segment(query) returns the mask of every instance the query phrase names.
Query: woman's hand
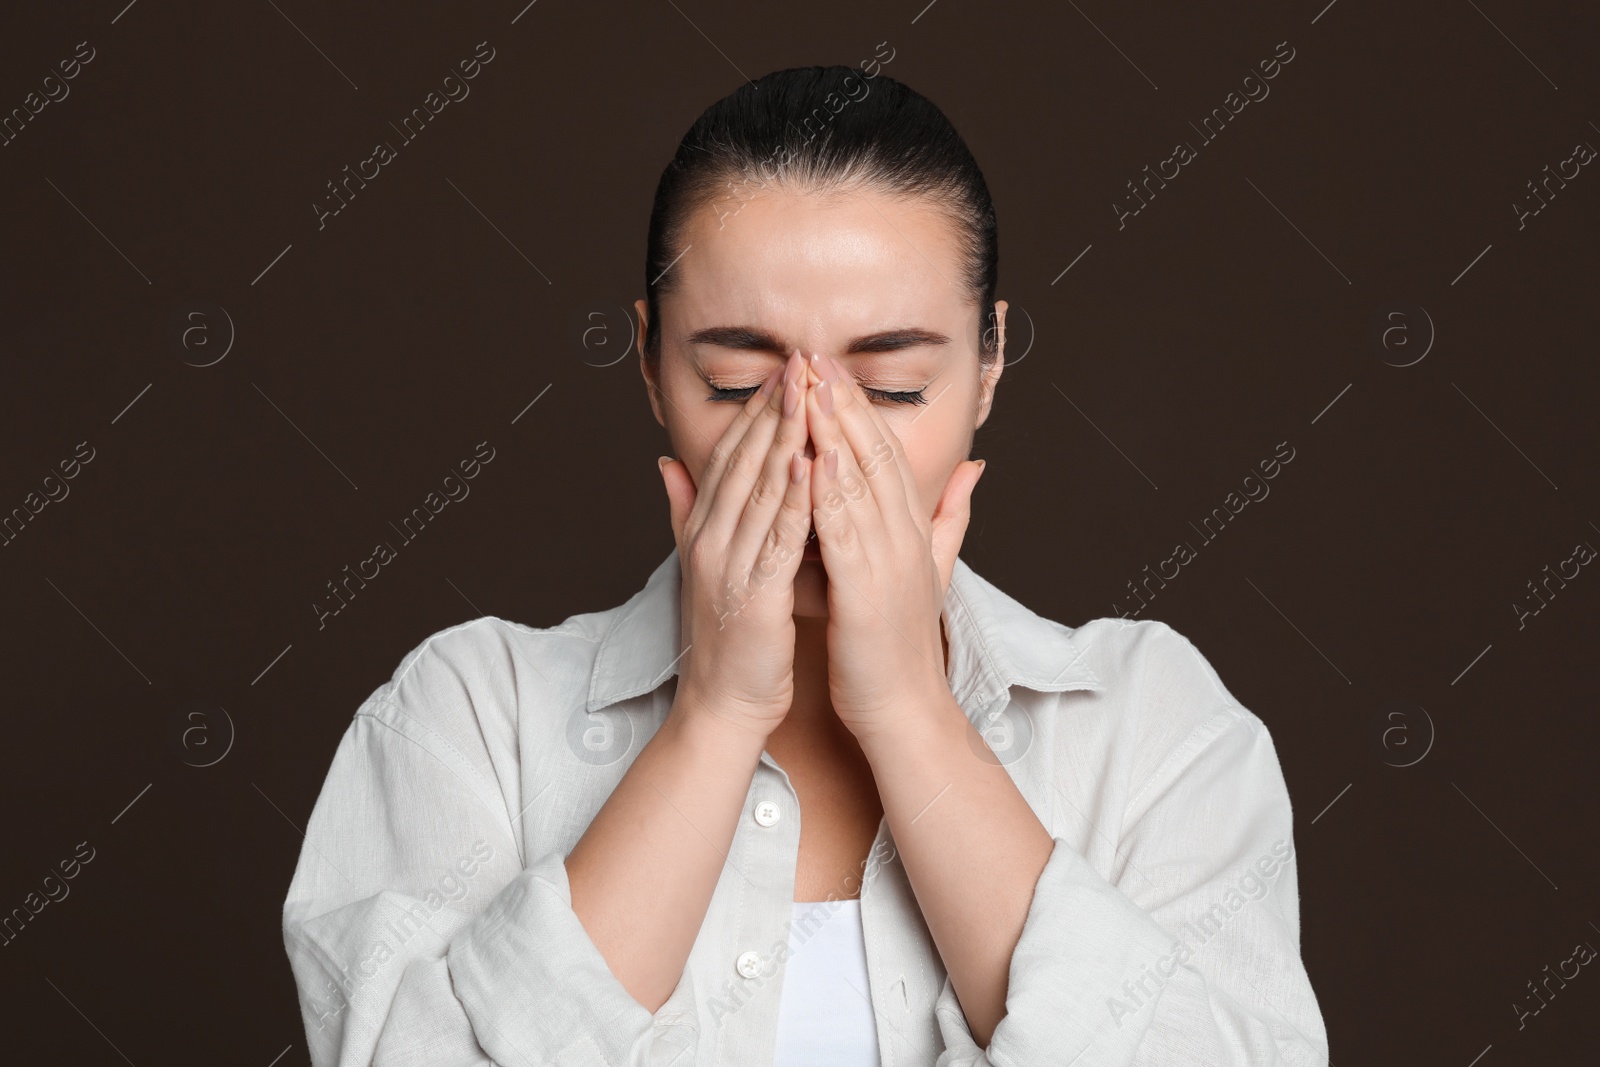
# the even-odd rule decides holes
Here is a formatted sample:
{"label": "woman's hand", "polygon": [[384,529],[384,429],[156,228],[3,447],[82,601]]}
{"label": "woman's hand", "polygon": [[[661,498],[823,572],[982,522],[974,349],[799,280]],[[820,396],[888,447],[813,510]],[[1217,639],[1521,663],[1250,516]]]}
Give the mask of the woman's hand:
{"label": "woman's hand", "polygon": [[816,452],[812,473],[813,519],[828,579],[829,688],[835,712],[858,739],[898,730],[935,696],[949,694],[940,621],[943,602],[970,516],[970,495],[982,471],[982,462],[962,461],[950,478],[931,520],[925,519],[914,476],[904,460],[904,447],[851,375],[832,357],[821,357],[808,364],[815,381],[806,402],[810,435]]}
{"label": "woman's hand", "polygon": [[784,720],[794,698],[794,579],[802,558],[811,510],[810,462],[802,455],[807,439],[805,399],[810,382],[798,350],[748,401],[714,447],[698,488],[679,459],[661,463],[682,572],[681,616],[684,647],[675,703],[765,739]]}

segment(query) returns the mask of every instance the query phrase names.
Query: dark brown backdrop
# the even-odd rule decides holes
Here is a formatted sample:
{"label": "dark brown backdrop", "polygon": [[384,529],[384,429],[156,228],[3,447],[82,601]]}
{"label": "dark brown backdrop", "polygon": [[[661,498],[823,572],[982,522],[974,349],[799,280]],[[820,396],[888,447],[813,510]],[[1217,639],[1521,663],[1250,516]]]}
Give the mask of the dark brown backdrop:
{"label": "dark brown backdrop", "polygon": [[[1599,946],[1594,789],[1598,567],[1573,561],[1539,613],[1529,587],[1600,538],[1595,479],[1595,287],[1600,168],[1574,146],[1600,146],[1594,5],[1549,3],[1142,5],[656,3],[214,4],[114,0],[11,11],[0,39],[0,109],[70,90],[9,130],[0,157],[4,226],[3,513],[61,491],[0,549],[7,617],[3,914],[86,841],[94,859],[0,951],[10,1048],[73,1063],[305,1063],[305,1041],[277,924],[304,825],[340,735],[360,702],[427,633],[485,613],[543,626],[621,602],[672,546],[655,457],[664,448],[627,345],[649,203],[661,167],[698,111],[748,78],[780,67],[894,56],[885,69],[945,107],[984,167],[999,208],[1012,363],[974,454],[990,459],[963,554],[977,570],[1042,613],[1071,624],[1137,606],[1127,586],[1188,541],[1198,552],[1142,611],[1188,634],[1274,735],[1295,805],[1305,958],[1328,1023],[1334,1064],[1591,1063],[1600,980],[1584,971],[1519,1028],[1515,1006],[1582,941]],[[347,607],[319,628],[313,603],[484,440],[495,458]],[[482,42],[494,57],[409,145],[390,129]],[[1193,528],[1284,441],[1295,456],[1210,544]],[[1283,43],[1294,58],[1207,144],[1196,125]],[[383,138],[397,156],[320,229],[315,204]],[[1182,139],[1197,155],[1120,227],[1114,205]],[[87,40],[75,78],[45,82]]]}

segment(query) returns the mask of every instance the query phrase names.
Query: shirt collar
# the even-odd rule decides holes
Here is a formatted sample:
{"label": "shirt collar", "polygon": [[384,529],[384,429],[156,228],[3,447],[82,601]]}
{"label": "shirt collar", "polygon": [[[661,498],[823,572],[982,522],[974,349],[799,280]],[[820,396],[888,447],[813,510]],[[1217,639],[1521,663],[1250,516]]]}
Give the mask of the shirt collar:
{"label": "shirt collar", "polygon": [[[1099,691],[1105,688],[1064,625],[1041,617],[981,577],[957,557],[942,611],[949,651],[949,679],[953,695],[971,717],[1015,684],[1045,692],[1086,689]],[[675,547],[638,592],[612,612],[614,619],[600,642],[591,675],[586,711],[593,713],[613,703],[652,691],[678,673],[681,620],[678,613],[682,573]]]}

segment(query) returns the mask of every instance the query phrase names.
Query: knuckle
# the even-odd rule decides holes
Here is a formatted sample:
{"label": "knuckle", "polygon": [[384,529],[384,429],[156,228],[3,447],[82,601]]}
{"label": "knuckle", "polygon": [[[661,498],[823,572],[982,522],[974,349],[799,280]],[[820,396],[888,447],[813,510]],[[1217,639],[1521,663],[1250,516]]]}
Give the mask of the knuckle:
{"label": "knuckle", "polygon": [[871,448],[866,461],[862,466],[863,472],[869,477],[876,475],[886,465],[892,462],[894,451],[881,437]]}
{"label": "knuckle", "polygon": [[776,574],[782,563],[777,557],[777,553],[764,553],[756,568],[756,573],[763,581],[772,579]]}
{"label": "knuckle", "polygon": [[716,559],[716,553],[714,547],[708,544],[705,538],[697,535],[690,539],[687,548],[686,559],[692,569],[698,572],[715,563]]}
{"label": "knuckle", "polygon": [[750,494],[749,503],[754,507],[758,509],[764,508],[771,502],[777,491],[771,480],[764,476],[756,480]]}
{"label": "knuckle", "polygon": [[781,553],[785,545],[785,524],[780,521],[775,523],[763,537],[761,553],[764,557]]}

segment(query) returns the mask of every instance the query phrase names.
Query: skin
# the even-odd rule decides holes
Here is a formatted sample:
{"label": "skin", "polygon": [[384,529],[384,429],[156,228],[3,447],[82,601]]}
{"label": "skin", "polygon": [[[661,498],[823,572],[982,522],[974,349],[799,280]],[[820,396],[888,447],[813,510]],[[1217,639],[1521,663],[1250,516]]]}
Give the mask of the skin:
{"label": "skin", "polygon": [[[736,217],[725,221],[708,205],[688,226],[674,290],[660,295],[660,361],[640,361],[653,412],[697,486],[717,444],[747,400],[708,400],[712,388],[758,388],[776,369],[804,404],[806,443],[801,452],[822,559],[802,561],[794,578],[794,704],[764,743],[795,782],[805,814],[796,899],[829,886],[838,870],[857,869],[883,817],[976,1041],[985,1047],[1003,1015],[1009,963],[1053,841],[949,692],[941,608],[981,467],[966,459],[975,431],[988,417],[1004,358],[983,369],[978,357],[980,319],[963,284],[954,223],[926,204],[859,189],[828,194],[774,187],[745,202]],[[639,841],[641,820],[666,828],[660,797],[701,810],[699,837],[725,848],[759,751],[699,718],[686,718],[646,747],[628,778],[650,779],[635,788],[626,777],[568,861],[575,908],[615,970],[626,946],[637,955],[643,940],[661,947],[651,974],[618,974],[653,1011],[672,990],[694,934],[639,923],[624,931],[624,900],[647,845],[622,862],[623,826]],[[718,865],[714,859],[682,880],[685,915],[702,915]],[[692,761],[738,769],[718,800],[696,792]],[[923,391],[927,405],[908,404],[870,394],[868,390]],[[649,307],[639,300],[641,349]],[[1002,342],[1006,303],[994,308]],[[743,337],[704,332],[743,327]],[[652,868],[659,901],[663,867]],[[658,855],[673,854],[663,835]]]}
{"label": "skin", "polygon": [[[961,280],[957,232],[947,217],[926,204],[859,190],[828,194],[792,189],[756,194],[731,217],[709,203],[680,238],[691,250],[672,266],[678,284],[659,298],[662,317],[659,365],[640,360],[655,419],[667,430],[674,453],[700,485],[713,446],[736,418],[743,401],[706,399],[714,387],[750,389],[776,368],[795,373],[794,354],[835,357],[861,385],[893,393],[921,390],[926,405],[875,397],[871,402],[892,432],[915,487],[907,506],[928,522],[989,412],[1004,361],[1002,354],[985,373],[978,356],[980,319]],[[855,898],[860,886],[852,882],[884,816],[881,801],[860,746],[834,711],[827,683],[828,573],[822,560],[801,560],[794,583],[795,703],[765,746],[806,798],[796,899]],[[762,337],[696,337],[719,327],[744,327]],[[648,323],[648,303],[639,300],[640,350]],[[1006,302],[996,302],[994,319],[1003,330]],[[823,380],[813,365],[806,373],[809,388]],[[808,439],[801,453],[811,460],[818,450]],[[943,664],[943,632],[936,660]]]}
{"label": "skin", "polygon": [[[707,401],[712,386],[756,387],[795,350],[837,357],[862,385],[893,391],[924,389],[927,406],[874,400],[902,443],[918,490],[917,508],[929,519],[957,465],[968,456],[976,429],[987,419],[1004,360],[996,358],[987,375],[980,375],[978,317],[961,282],[953,224],[928,206],[862,191],[843,199],[802,192],[755,195],[725,225],[709,204],[682,237],[693,249],[669,269],[680,274],[676,288],[661,298],[661,351],[659,367],[640,361],[655,418],[666,429],[676,455],[699,480],[712,448],[738,412],[739,403]],[[826,571],[815,561],[806,561],[796,581],[796,617],[826,618]],[[774,343],[767,351],[689,342],[690,335],[719,326],[750,326],[769,334]],[[944,336],[946,344],[906,340],[891,351],[851,354],[846,350],[854,339],[908,328]],[[638,300],[641,346],[648,313],[646,301]],[[1006,301],[995,302],[996,326],[1003,331]]]}

